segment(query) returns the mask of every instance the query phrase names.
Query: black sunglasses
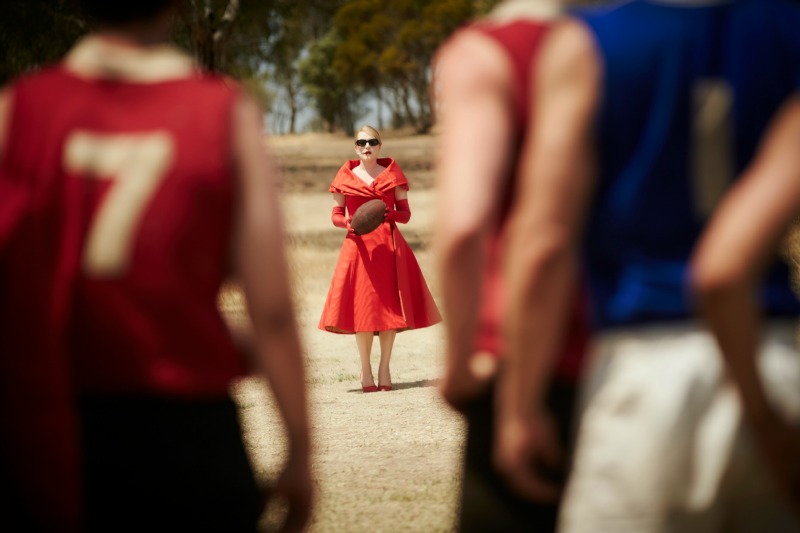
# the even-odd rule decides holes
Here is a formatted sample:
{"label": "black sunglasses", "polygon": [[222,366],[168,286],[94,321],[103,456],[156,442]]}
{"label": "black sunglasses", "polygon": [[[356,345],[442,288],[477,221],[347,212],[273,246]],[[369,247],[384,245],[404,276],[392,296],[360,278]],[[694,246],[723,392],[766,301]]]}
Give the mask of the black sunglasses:
{"label": "black sunglasses", "polygon": [[379,145],[380,143],[381,142],[377,139],[373,138],[368,140],[363,139],[359,139],[355,141],[355,144],[360,147],[364,147],[368,144],[373,147]]}

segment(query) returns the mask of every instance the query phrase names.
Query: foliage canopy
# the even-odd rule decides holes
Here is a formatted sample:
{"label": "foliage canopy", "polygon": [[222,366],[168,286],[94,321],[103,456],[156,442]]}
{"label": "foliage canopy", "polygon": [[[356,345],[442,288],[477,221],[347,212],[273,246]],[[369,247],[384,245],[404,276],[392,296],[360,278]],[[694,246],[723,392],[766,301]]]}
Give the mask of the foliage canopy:
{"label": "foliage canopy", "polygon": [[[285,113],[288,131],[295,131],[298,112],[304,108],[314,109],[317,127],[352,132],[356,120],[363,118],[364,102],[370,99],[390,109],[393,126],[411,126],[422,132],[432,123],[428,101],[429,65],[434,51],[458,26],[490,9],[498,0],[274,0],[184,0],[175,26],[174,40],[192,53],[206,67],[239,78],[258,95],[265,108]],[[71,0],[1,0],[0,5],[0,49],[4,55],[0,64],[0,83],[5,83],[21,73],[58,60],[78,38],[89,30],[90,25],[80,14]]]}

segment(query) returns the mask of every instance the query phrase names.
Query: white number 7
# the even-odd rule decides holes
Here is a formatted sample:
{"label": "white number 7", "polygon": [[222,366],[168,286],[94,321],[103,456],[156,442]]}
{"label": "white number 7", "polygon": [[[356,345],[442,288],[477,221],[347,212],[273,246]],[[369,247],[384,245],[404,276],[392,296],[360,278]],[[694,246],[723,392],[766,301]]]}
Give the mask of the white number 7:
{"label": "white number 7", "polygon": [[173,140],[169,133],[162,131],[132,134],[104,134],[77,130],[70,135],[65,144],[63,162],[66,170],[89,178],[114,180],[114,184],[106,194],[91,224],[82,256],[82,268],[85,273],[99,277],[113,277],[122,274],[127,268],[134,240],[134,235],[149,200],[166,174],[173,160],[174,148]]}

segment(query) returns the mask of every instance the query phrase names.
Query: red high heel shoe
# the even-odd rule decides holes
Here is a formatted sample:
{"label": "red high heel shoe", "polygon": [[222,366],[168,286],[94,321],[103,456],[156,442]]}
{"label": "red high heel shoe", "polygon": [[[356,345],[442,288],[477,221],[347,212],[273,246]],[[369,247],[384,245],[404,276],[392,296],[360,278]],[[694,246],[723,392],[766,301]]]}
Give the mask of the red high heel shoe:
{"label": "red high heel shoe", "polygon": [[359,378],[359,380],[362,384],[362,392],[365,393],[377,392],[379,390],[377,386],[376,385],[364,386],[363,383],[363,375],[364,374],[360,373]]}
{"label": "red high heel shoe", "polygon": [[379,385],[377,388],[378,391],[392,391],[392,385]]}

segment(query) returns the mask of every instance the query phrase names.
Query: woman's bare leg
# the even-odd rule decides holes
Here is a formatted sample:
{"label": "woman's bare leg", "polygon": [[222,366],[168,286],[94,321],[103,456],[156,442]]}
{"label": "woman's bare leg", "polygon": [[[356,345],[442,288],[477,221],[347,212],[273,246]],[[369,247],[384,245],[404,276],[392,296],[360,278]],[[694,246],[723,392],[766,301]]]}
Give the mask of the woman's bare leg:
{"label": "woman's bare leg", "polygon": [[361,363],[361,374],[360,378],[362,387],[367,387],[375,385],[371,367],[371,352],[374,336],[373,332],[356,332],[355,335]]}
{"label": "woman's bare leg", "polygon": [[387,386],[391,386],[390,360],[396,335],[396,330],[379,331],[379,338],[381,354],[379,366],[379,377],[378,381],[379,385]]}

